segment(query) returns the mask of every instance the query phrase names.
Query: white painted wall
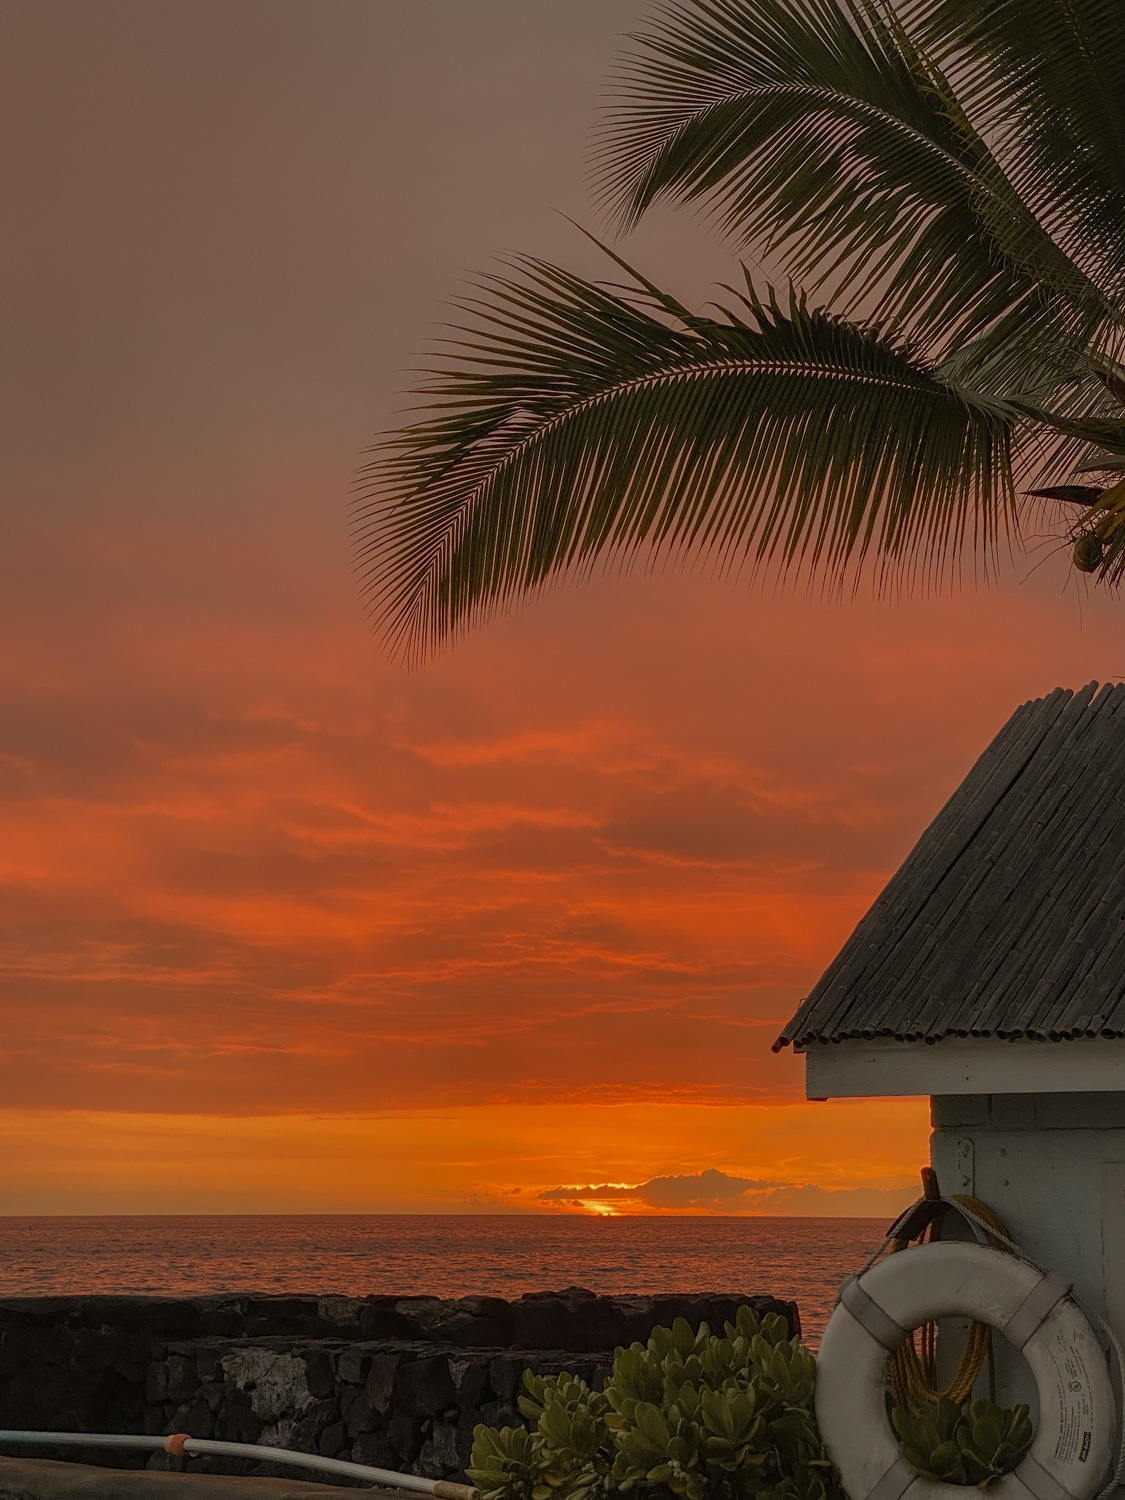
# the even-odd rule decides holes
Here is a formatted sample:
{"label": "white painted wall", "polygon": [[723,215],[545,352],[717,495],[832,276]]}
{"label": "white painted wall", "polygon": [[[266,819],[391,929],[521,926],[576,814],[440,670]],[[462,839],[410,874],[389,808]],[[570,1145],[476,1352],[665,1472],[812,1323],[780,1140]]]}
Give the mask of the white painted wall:
{"label": "white painted wall", "polygon": [[[1071,1278],[1078,1292],[1111,1320],[1119,1338],[1125,1341],[1125,1092],[939,1096],[932,1099],[931,1159],[943,1193],[971,1192],[991,1206],[1008,1227],[1011,1236],[1037,1260]],[[1010,1390],[1002,1393],[1007,1400],[1027,1400],[1026,1394]]]}
{"label": "white painted wall", "polygon": [[[1125,1345],[1125,1039],[1080,1039],[1068,1042],[1006,1041],[995,1038],[947,1038],[933,1045],[874,1039],[815,1045],[806,1052],[806,1093],[810,1098],[930,1095],[933,1121],[931,1157],[943,1194],[972,1193],[989,1205],[1033,1258],[1070,1278],[1079,1294],[1108,1319]],[[1026,1369],[1014,1356],[999,1359],[1001,1400],[1034,1402]]]}

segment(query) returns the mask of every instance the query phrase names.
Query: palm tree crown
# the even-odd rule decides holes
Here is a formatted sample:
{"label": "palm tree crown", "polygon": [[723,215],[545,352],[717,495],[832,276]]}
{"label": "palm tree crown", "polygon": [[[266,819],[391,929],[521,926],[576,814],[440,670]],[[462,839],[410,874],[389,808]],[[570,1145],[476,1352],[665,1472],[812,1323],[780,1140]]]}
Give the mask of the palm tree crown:
{"label": "palm tree crown", "polygon": [[428,374],[417,420],[383,441],[363,476],[357,531],[365,591],[377,623],[399,650],[421,651],[555,576],[646,551],[696,552],[724,565],[805,569],[837,584],[870,563],[884,580],[951,577],[968,551],[989,566],[1002,536],[1018,534],[1023,492],[1054,508],[1054,529],[1072,542],[1075,566],[1116,583],[1125,566],[1125,15],[1116,0],[685,0],[660,10],[617,72],[618,100],[597,138],[596,193],[618,230],[627,230],[658,200],[704,204],[743,254],[783,264],[790,287],[780,295],[745,271],[707,316],[689,310],[608,251],[627,285],[599,285],[534,259],[483,281],[439,367]]}

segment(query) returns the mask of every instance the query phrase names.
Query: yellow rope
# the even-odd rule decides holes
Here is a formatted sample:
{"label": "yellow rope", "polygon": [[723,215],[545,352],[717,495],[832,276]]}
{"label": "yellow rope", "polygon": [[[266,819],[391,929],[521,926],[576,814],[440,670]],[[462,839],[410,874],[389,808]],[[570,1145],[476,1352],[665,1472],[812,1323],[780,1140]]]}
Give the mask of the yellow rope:
{"label": "yellow rope", "polygon": [[[991,1331],[988,1325],[974,1321],[971,1325],[956,1371],[948,1387],[943,1390],[936,1387],[937,1325],[931,1321],[913,1333],[891,1358],[889,1374],[892,1400],[897,1407],[917,1411],[923,1403],[946,1397],[960,1404],[969,1397],[986,1359],[989,1365],[990,1393],[995,1399],[995,1383]],[[948,1200],[968,1209],[999,1235],[1007,1235],[1007,1229],[989,1207],[972,1195],[954,1195]],[[931,1223],[923,1233],[923,1241],[940,1238],[940,1223]],[[893,1240],[887,1253],[894,1253],[907,1247],[908,1241]],[[1006,1249],[1004,1244],[990,1235],[990,1242],[995,1248]]]}

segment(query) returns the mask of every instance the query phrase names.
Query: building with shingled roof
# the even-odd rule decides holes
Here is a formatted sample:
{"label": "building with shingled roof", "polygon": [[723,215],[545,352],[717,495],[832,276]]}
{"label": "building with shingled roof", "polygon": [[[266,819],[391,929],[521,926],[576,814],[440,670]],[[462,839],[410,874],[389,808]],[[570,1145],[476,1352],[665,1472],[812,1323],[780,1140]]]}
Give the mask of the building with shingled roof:
{"label": "building with shingled roof", "polygon": [[1078,1291],[1105,1313],[1125,1341],[1125,686],[1090,685],[1078,692],[1059,689],[1016,710],[890,881],[775,1043],[803,1052],[810,1099],[922,1095],[932,1098],[932,1159],[943,1193],[971,1192],[992,1206],[1031,1255],[1072,1278]]}

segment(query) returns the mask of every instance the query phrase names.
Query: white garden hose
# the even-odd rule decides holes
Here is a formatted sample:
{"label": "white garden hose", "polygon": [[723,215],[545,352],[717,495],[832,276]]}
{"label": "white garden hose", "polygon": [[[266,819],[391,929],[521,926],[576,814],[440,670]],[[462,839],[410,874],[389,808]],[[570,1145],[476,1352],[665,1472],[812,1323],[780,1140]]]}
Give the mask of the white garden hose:
{"label": "white garden hose", "polygon": [[471,1486],[413,1475],[276,1447],[194,1438],[184,1434],[174,1434],[167,1437],[93,1433],[63,1433],[17,1430],[0,1430],[0,1446],[23,1444],[56,1446],[129,1448],[187,1456],[207,1454],[289,1465],[366,1480],[373,1485],[432,1496],[437,1500],[480,1500],[479,1492]]}

